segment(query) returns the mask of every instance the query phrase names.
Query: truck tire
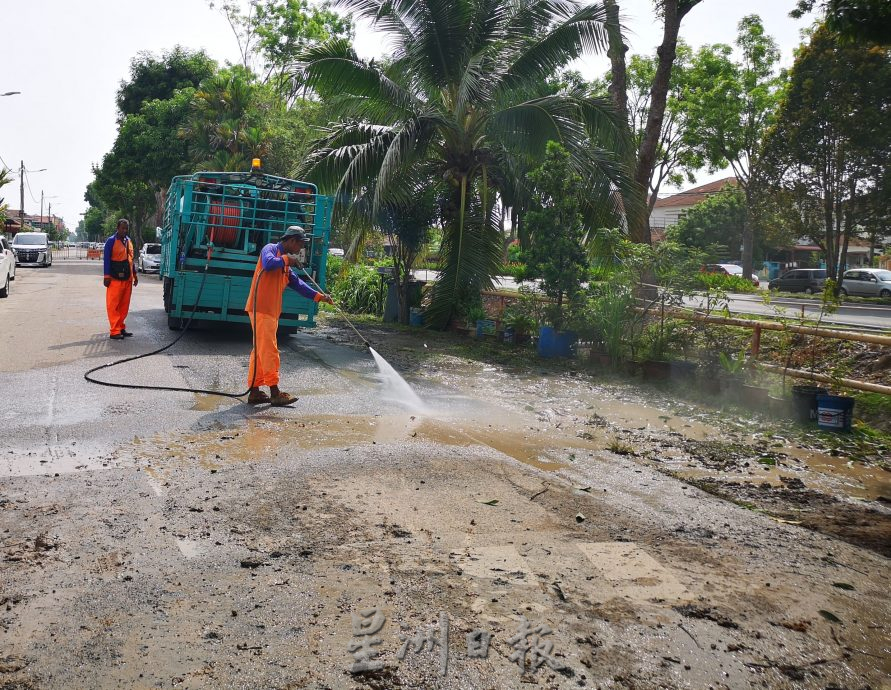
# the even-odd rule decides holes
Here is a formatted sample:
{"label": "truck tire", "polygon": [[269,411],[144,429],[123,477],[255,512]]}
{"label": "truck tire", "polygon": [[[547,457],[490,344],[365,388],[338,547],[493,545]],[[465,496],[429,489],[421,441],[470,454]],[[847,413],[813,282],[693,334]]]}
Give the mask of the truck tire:
{"label": "truck tire", "polygon": [[178,331],[182,330],[182,319],[179,317],[168,316],[168,328],[173,331]]}
{"label": "truck tire", "polygon": [[165,312],[169,314],[172,308],[172,295],[174,283],[173,279],[164,277],[163,282],[163,303]]}

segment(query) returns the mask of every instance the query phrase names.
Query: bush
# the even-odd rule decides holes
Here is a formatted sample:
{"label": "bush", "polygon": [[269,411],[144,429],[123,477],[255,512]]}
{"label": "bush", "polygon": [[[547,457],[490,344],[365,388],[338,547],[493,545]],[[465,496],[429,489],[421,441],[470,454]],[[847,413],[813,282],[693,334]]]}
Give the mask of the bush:
{"label": "bush", "polygon": [[499,272],[499,275],[506,276],[510,276],[519,282],[524,279],[526,268],[525,264],[512,262],[511,263],[503,264]]}
{"label": "bush", "polygon": [[750,280],[738,275],[729,275],[721,273],[703,273],[697,274],[697,282],[702,288],[727,292],[742,293],[755,293],[757,289]]}
{"label": "bush", "polygon": [[340,277],[343,270],[344,261],[343,257],[328,255],[326,266],[326,280],[325,284],[326,292],[331,294]]}
{"label": "bush", "polygon": [[345,270],[340,272],[329,291],[332,297],[342,309],[350,313],[357,313],[382,315],[385,291],[381,290],[381,280],[376,270],[361,264],[349,264]]}

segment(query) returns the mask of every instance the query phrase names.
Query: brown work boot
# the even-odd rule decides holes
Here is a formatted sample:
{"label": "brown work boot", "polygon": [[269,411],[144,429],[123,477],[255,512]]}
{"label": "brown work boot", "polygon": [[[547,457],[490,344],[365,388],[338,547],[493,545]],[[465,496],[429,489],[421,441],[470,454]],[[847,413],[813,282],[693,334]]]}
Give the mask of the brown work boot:
{"label": "brown work boot", "polygon": [[293,396],[283,391],[279,391],[272,396],[270,401],[273,406],[287,406],[292,404],[298,400],[298,396]]}
{"label": "brown work boot", "polygon": [[270,402],[270,396],[258,388],[251,389],[247,400],[248,404],[253,405],[264,404]]}

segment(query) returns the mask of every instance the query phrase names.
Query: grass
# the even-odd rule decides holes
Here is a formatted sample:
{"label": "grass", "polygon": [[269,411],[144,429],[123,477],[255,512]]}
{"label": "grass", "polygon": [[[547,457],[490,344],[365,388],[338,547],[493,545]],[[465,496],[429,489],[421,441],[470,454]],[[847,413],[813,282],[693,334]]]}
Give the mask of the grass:
{"label": "grass", "polygon": [[[799,292],[791,292],[769,291],[771,299],[780,298],[802,299],[814,301],[821,301],[823,297],[821,293],[810,294]],[[849,295],[839,297],[843,303],[854,303],[887,305],[891,305],[891,298],[871,297],[853,296]]]}

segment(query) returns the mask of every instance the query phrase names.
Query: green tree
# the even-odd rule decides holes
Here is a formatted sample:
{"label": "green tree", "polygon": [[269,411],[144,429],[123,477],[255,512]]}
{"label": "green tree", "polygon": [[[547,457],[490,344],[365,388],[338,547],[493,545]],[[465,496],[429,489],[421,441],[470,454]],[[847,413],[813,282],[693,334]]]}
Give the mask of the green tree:
{"label": "green tree", "polygon": [[[739,24],[736,44],[743,56],[740,62],[733,61],[730,46],[719,44],[704,46],[696,53],[692,61],[682,102],[686,118],[685,141],[708,166],[711,173],[729,165],[745,194],[747,207],[754,205],[754,192],[760,172],[760,154],[762,138],[773,120],[779,97],[781,78],[775,73],[780,54],[774,40],[766,35],[759,16],[753,15],[742,18]],[[748,215],[742,237],[742,264],[745,275],[752,273],[755,227]]]}
{"label": "green tree", "polygon": [[[685,112],[682,106],[683,95],[686,88],[692,49],[681,40],[677,40],[676,57],[672,68],[670,85],[656,151],[656,157],[648,188],[647,217],[651,213],[663,184],[680,185],[685,180],[691,183],[695,181],[694,172],[703,163],[684,138]],[[658,68],[658,57],[634,55],[628,60],[626,75],[626,105],[631,135],[636,152],[642,147],[649,118],[652,85]],[[593,87],[596,94],[609,92],[611,76],[609,72],[604,80],[598,80]]]}
{"label": "green tree", "polygon": [[[628,157],[627,164],[634,172],[635,191],[624,195],[623,201],[630,238],[636,242],[650,244],[649,213],[652,207],[647,204],[647,192],[651,187],[655,172],[660,166],[660,156],[664,157],[666,149],[665,134],[673,130],[673,123],[665,124],[665,117],[668,106],[674,67],[678,54],[678,38],[682,19],[702,0],[657,0],[654,4],[663,22],[663,39],[656,52],[646,105],[646,115],[636,149]],[[609,92],[621,116],[632,127],[628,105],[629,80],[626,56],[628,48],[619,29],[619,8],[616,0],[604,0],[610,18],[609,55],[611,67]]]}
{"label": "green tree", "polygon": [[573,169],[568,151],[555,142],[548,142],[544,163],[529,175],[535,189],[533,206],[527,221],[531,237],[531,247],[527,254],[525,278],[541,279],[544,292],[556,301],[553,326],[559,330],[564,324],[564,297],[572,308],[577,304],[588,269],[588,261],[582,245],[585,233],[580,203],[584,190],[583,179]]}
{"label": "green tree", "polygon": [[799,0],[794,10],[789,14],[798,19],[819,6],[824,11],[826,28],[836,33],[843,42],[858,42],[873,43],[887,46],[891,40],[891,4],[886,0]]}
{"label": "green tree", "polygon": [[387,235],[390,241],[399,306],[399,322],[405,324],[409,324],[411,270],[422,248],[429,240],[431,227],[438,219],[439,211],[434,188],[419,186],[416,191],[415,202],[407,207],[382,207],[378,215],[378,225]]}
{"label": "green tree", "polygon": [[172,98],[178,90],[197,87],[200,82],[213,74],[216,69],[216,63],[203,51],[192,51],[177,45],[172,51],[165,53],[159,58],[147,52],[141,52],[131,61],[129,81],[122,81],[116,99],[120,119],[139,113],[145,103],[155,100],[166,100]]}
{"label": "green tree", "polygon": [[268,149],[268,114],[270,109],[278,104],[263,87],[255,82],[251,74],[239,67],[225,69],[203,81],[192,98],[189,115],[179,134],[188,142],[190,155],[197,169],[228,171],[249,170],[253,157],[263,158]]}
{"label": "green tree", "polygon": [[[861,224],[867,225],[875,218],[887,218],[891,177],[888,154],[891,149],[891,111],[888,107],[888,95],[891,91],[891,50],[875,45],[859,45],[844,41],[822,26],[812,36],[809,44],[800,49],[790,74],[790,81],[779,109],[776,123],[766,138],[763,155],[765,174],[778,188],[808,205],[811,236],[825,252],[828,277],[836,279],[845,265],[848,243]],[[818,222],[813,211],[816,205],[821,210]]]}
{"label": "green tree", "polygon": [[[219,8],[227,20],[237,41],[244,69],[256,73],[263,84],[272,80],[281,93],[294,91],[284,77],[286,68],[294,62],[298,55],[310,45],[334,38],[353,39],[353,27],[351,19],[331,10],[331,3],[311,4],[306,0],[248,0],[247,3],[232,1],[220,3]],[[209,5],[214,8],[215,3],[211,1]]]}
{"label": "green tree", "polygon": [[742,239],[746,218],[746,208],[744,192],[738,187],[728,186],[689,209],[676,225],[665,232],[668,239],[689,247],[694,247],[705,251],[711,260],[720,260],[735,258]]}
{"label": "green tree", "polygon": [[490,287],[503,259],[502,235],[493,213],[498,195],[508,207],[523,200],[526,172],[542,160],[547,140],[561,141],[588,190],[582,212],[612,214],[611,183],[628,190],[618,155],[622,131],[607,102],[574,88],[542,95],[546,78],[587,49],[604,49],[608,31],[605,8],[598,3],[583,8],[573,2],[552,3],[548,0],[520,0],[506,5],[485,0],[423,0],[411,3],[393,3],[388,0],[350,0],[346,6],[387,34],[396,52],[385,64],[360,60],[346,40],[330,40],[305,52],[302,70],[295,78],[330,100],[341,119],[320,136],[304,169],[326,190],[348,205],[370,194],[369,213],[385,205],[409,206],[417,179],[449,189],[443,208],[442,270],[426,314],[442,328],[462,302],[478,298],[480,289]]}

